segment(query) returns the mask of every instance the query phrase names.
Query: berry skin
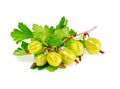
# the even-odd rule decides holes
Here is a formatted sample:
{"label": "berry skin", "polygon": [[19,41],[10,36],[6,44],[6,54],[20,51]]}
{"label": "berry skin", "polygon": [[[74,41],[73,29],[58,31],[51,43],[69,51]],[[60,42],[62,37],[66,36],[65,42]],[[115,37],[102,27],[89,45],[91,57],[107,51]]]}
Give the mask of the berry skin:
{"label": "berry skin", "polygon": [[42,54],[38,55],[36,55],[34,60],[37,66],[42,66],[46,64],[47,60],[46,55]]}
{"label": "berry skin", "polygon": [[62,60],[62,58],[60,54],[56,52],[49,52],[47,56],[47,62],[52,66],[59,66],[61,64]]}
{"label": "berry skin", "polygon": [[88,52],[88,53],[93,54],[95,54],[99,52],[101,48],[101,44],[99,40],[95,38],[90,38],[86,40],[85,43],[86,48]]}
{"label": "berry skin", "polygon": [[75,54],[74,53],[71,49],[66,48],[62,49],[59,53],[61,54],[63,61],[64,64],[72,64],[76,58]]}
{"label": "berry skin", "polygon": [[75,41],[71,43],[70,47],[71,51],[72,49],[73,51],[76,55],[77,56],[81,56],[82,55],[84,51],[84,47],[82,43],[79,41]]}
{"label": "berry skin", "polygon": [[42,48],[42,44],[38,41],[31,41],[28,45],[28,49],[30,53],[35,54],[39,53]]}

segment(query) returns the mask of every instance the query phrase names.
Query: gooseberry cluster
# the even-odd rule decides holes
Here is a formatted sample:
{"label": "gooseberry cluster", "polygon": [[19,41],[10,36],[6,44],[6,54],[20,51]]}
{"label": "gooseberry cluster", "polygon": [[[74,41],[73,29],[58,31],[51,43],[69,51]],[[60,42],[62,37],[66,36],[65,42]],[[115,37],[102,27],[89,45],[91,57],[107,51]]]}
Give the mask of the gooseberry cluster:
{"label": "gooseberry cluster", "polygon": [[[25,24],[21,23],[18,24],[19,29],[14,29],[13,33],[12,31],[11,34],[12,38],[16,41],[17,44],[21,42],[22,42],[21,47],[14,51],[14,55],[21,56],[31,54],[35,55],[34,56],[34,61],[32,65],[31,64],[31,69],[35,69],[38,68],[38,70],[47,69],[50,71],[54,71],[59,68],[66,68],[67,65],[74,63],[74,62],[78,64],[86,49],[90,54],[104,53],[105,52],[101,51],[101,43],[98,39],[90,37],[89,34],[89,32],[96,28],[96,26],[84,32],[80,33],[79,34],[72,29],[71,29],[67,26],[67,22],[69,22],[64,18],[66,17],[62,17],[59,23],[56,27],[50,26],[52,27],[46,26],[42,27],[42,26],[35,24],[33,24],[33,33]],[[26,43],[28,42],[26,42],[22,40],[27,40],[25,39],[30,39],[30,42]]]}

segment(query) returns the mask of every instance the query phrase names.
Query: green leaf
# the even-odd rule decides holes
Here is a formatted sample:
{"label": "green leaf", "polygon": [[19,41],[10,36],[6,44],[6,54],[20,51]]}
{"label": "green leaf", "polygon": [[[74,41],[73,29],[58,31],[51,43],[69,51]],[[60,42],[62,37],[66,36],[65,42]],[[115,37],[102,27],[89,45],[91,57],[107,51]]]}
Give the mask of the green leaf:
{"label": "green leaf", "polygon": [[26,53],[24,49],[18,48],[16,48],[18,49],[14,51],[13,54],[17,56],[21,56],[29,54],[27,53]]}
{"label": "green leaf", "polygon": [[85,45],[85,39],[81,40],[78,40],[83,44],[84,48],[86,48]]}
{"label": "green leaf", "polygon": [[33,63],[30,68],[31,69],[35,69],[39,67],[35,64],[37,63]]}
{"label": "green leaf", "polygon": [[69,33],[69,28],[67,27],[63,27],[65,28],[55,30],[54,35],[59,38],[62,39],[66,37],[68,37]]}
{"label": "green leaf", "polygon": [[29,49],[28,48],[28,42],[27,44],[24,40],[21,45],[21,47],[25,50]]}
{"label": "green leaf", "polygon": [[30,68],[31,69],[36,69],[41,70],[46,69],[49,65],[47,62],[45,65],[41,66],[37,66],[36,63],[33,63]]}
{"label": "green leaf", "polygon": [[76,33],[72,28],[69,32],[69,34],[74,35],[72,34],[76,34]]}
{"label": "green leaf", "polygon": [[47,44],[50,46],[60,46],[62,44],[62,40],[58,37],[54,36],[51,37],[47,39]]}
{"label": "green leaf", "polygon": [[67,24],[68,20],[64,18],[66,17],[63,16],[60,21],[58,25],[57,24],[56,29],[62,29],[62,28],[67,26]]}
{"label": "green leaf", "polygon": [[59,66],[53,66],[49,65],[47,68],[47,69],[49,72],[53,72],[59,68]]}
{"label": "green leaf", "polygon": [[23,41],[21,44],[21,49],[20,47],[16,49],[13,53],[14,55],[19,56],[27,55],[30,54],[26,52],[28,49],[28,43],[27,43]]}
{"label": "green leaf", "polygon": [[54,32],[56,29],[55,30],[53,26],[52,25],[49,29],[49,36],[53,36],[54,34]]}
{"label": "green leaf", "polygon": [[42,66],[40,66],[39,65],[38,70],[42,70],[47,68],[49,65],[48,63]]}
{"label": "green leaf", "polygon": [[33,30],[33,34],[35,39],[40,41],[43,42],[44,42],[49,35],[49,27],[45,25],[44,27],[41,26],[37,24],[33,24],[32,28]]}
{"label": "green leaf", "polygon": [[14,29],[11,33],[11,37],[12,37],[15,42],[16,40],[16,43],[18,43],[24,40],[29,38],[33,38],[33,35],[29,28],[24,24],[21,22],[19,23],[18,24],[19,29]]}
{"label": "green leaf", "polygon": [[37,66],[36,63],[33,63],[30,68],[31,69],[36,69],[41,70],[46,69],[50,72],[54,72],[55,70],[59,68],[59,66],[54,67],[54,66],[49,65],[48,63],[43,66]]}
{"label": "green leaf", "polygon": [[69,39],[71,40],[67,40],[63,45],[68,48],[69,48],[69,47],[74,40],[75,39]]}

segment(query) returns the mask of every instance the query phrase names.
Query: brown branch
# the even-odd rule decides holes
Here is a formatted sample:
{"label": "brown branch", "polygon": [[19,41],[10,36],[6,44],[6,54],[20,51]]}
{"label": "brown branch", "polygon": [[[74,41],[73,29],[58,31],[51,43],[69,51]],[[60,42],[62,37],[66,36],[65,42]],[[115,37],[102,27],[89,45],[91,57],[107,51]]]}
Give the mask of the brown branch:
{"label": "brown branch", "polygon": [[77,33],[73,35],[72,35],[69,37],[63,40],[62,43],[66,42],[67,40],[72,39],[72,38],[83,34],[87,34],[96,28],[98,27],[96,26],[94,26],[94,27],[90,29],[83,32],[77,34]]}
{"label": "brown branch", "polygon": [[97,28],[97,26],[94,26],[94,27],[90,29],[80,33],[76,34],[76,36],[78,36],[85,33],[89,33],[93,30]]}

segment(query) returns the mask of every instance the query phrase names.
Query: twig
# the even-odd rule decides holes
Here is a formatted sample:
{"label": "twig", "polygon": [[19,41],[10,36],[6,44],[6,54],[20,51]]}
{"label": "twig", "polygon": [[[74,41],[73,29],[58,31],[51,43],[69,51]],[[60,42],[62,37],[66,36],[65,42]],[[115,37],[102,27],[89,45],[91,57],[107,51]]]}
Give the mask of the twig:
{"label": "twig", "polygon": [[96,28],[98,27],[96,26],[94,26],[94,27],[90,29],[85,31],[71,36],[63,40],[62,43],[63,43],[72,38],[83,34],[87,34]]}
{"label": "twig", "polygon": [[94,26],[94,27],[86,31],[76,34],[76,36],[78,36],[85,33],[88,33],[97,28],[97,26]]}

